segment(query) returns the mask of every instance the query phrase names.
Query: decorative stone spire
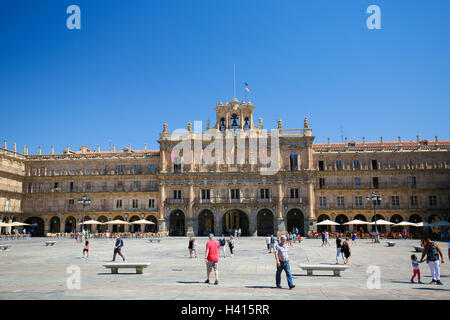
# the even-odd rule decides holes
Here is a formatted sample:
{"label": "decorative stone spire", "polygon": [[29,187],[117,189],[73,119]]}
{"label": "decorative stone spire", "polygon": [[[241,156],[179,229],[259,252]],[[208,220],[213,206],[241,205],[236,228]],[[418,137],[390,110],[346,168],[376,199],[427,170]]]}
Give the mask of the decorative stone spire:
{"label": "decorative stone spire", "polygon": [[38,148],[38,155],[41,155],[42,154],[41,147],[40,145]]}
{"label": "decorative stone spire", "polygon": [[420,145],[420,142],[419,135],[415,136],[417,137],[417,145]]}
{"label": "decorative stone spire", "polygon": [[25,144],[23,154],[26,155],[28,155],[28,148]]}
{"label": "decorative stone spire", "polygon": [[398,143],[401,144],[402,142],[401,143],[401,138],[402,137],[398,136]]}
{"label": "decorative stone spire", "polygon": [[304,122],[304,129],[309,129],[309,122],[307,117],[305,117]]}
{"label": "decorative stone spire", "polygon": [[437,146],[438,142],[438,137],[436,134],[435,139],[435,143]]}
{"label": "decorative stone spire", "polygon": [[5,138],[4,140],[3,149],[7,149],[7,139]]}
{"label": "decorative stone spire", "polygon": [[148,151],[147,150],[147,144],[144,144],[144,152]]}
{"label": "decorative stone spire", "polygon": [[13,147],[13,151],[16,152],[17,152],[16,144],[14,141]]}
{"label": "decorative stone spire", "polygon": [[100,153],[100,146],[98,143],[97,148],[97,152]]}
{"label": "decorative stone spire", "polygon": [[113,144],[113,152],[117,151],[115,149],[115,144]]}
{"label": "decorative stone spire", "polygon": [[345,138],[345,145],[346,147],[348,143],[348,139],[346,136]]}
{"label": "decorative stone spire", "polygon": [[207,120],[206,125],[206,130],[210,129],[210,120]]}
{"label": "decorative stone spire", "polygon": [[51,149],[51,154],[54,155],[54,147],[52,144]]}
{"label": "decorative stone spire", "polygon": [[279,119],[278,122],[278,129],[282,129],[282,119]]}
{"label": "decorative stone spire", "polygon": [[330,137],[328,137],[328,144],[330,147]]}
{"label": "decorative stone spire", "polygon": [[192,124],[189,120],[187,123],[187,128],[188,132],[192,132]]}
{"label": "decorative stone spire", "polygon": [[259,129],[263,129],[263,119],[261,118],[259,118]]}
{"label": "decorative stone spire", "polygon": [[383,137],[380,137],[380,145],[383,145]]}
{"label": "decorative stone spire", "polygon": [[363,137],[363,144],[365,147],[365,137]]}
{"label": "decorative stone spire", "polygon": [[163,132],[166,133],[167,131],[167,124],[168,123],[164,122],[163,127]]}
{"label": "decorative stone spire", "polygon": [[132,151],[131,146],[131,144],[129,144],[128,147],[128,152],[131,152]]}

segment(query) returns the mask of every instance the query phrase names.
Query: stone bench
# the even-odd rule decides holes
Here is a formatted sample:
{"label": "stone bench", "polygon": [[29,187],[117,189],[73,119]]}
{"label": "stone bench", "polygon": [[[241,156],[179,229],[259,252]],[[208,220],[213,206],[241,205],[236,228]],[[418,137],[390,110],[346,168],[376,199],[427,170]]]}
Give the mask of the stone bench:
{"label": "stone bench", "polygon": [[151,263],[110,263],[103,265],[103,266],[111,269],[111,273],[114,274],[118,274],[118,269],[123,268],[135,268],[137,274],[143,274],[143,269],[148,267]]}
{"label": "stone bench", "polygon": [[57,241],[45,241],[46,246],[50,246],[49,245],[53,246],[56,242]]}
{"label": "stone bench", "polygon": [[159,243],[161,242],[161,238],[151,238],[150,237],[149,242],[153,243],[151,242],[156,241]]}
{"label": "stone bench", "polygon": [[413,246],[416,252],[423,252],[423,248],[419,246]]}
{"label": "stone bench", "polygon": [[389,247],[391,247],[395,246],[395,242],[390,242],[388,241],[387,243]]}
{"label": "stone bench", "polygon": [[340,271],[345,271],[348,267],[347,265],[327,264],[318,264],[314,265],[299,265],[299,266],[302,270],[306,270],[308,276],[312,276],[313,274],[313,270],[324,271],[333,271],[334,276],[340,276]]}
{"label": "stone bench", "polygon": [[0,249],[2,250],[6,250],[12,246],[10,245],[0,245]]}

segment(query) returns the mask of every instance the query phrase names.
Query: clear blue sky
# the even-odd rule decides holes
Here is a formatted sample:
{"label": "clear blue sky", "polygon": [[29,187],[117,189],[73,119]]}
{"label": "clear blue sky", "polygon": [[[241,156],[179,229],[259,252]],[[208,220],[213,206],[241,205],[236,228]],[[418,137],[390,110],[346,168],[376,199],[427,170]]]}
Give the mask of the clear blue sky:
{"label": "clear blue sky", "polygon": [[[308,116],[317,142],[341,141],[341,125],[345,136],[358,140],[396,140],[399,134],[403,139],[415,140],[417,134],[427,139],[450,139],[450,0],[425,1],[375,0],[368,1],[306,0],[192,0],[129,1],[71,0],[2,0],[0,4],[0,102],[1,116],[0,139],[7,137],[10,149],[15,141],[20,152],[26,143],[31,153],[36,153],[40,143],[44,153],[49,153],[52,143],[59,154],[68,143],[76,151],[83,144],[95,149],[98,143],[104,151],[110,140],[119,148],[132,144],[134,149],[158,148],[157,138],[165,120],[170,130],[186,127],[186,121],[215,119],[214,106],[219,102],[233,99],[233,64],[236,64],[239,101],[244,98],[243,83],[247,82],[251,90],[249,98],[255,106],[255,119],[263,117],[265,128],[275,128],[277,119],[282,118],[284,128],[302,128],[304,116]],[[366,26],[366,8],[372,4],[380,5],[382,30],[369,30]],[[77,4],[81,9],[81,30],[67,30],[67,6]]]}

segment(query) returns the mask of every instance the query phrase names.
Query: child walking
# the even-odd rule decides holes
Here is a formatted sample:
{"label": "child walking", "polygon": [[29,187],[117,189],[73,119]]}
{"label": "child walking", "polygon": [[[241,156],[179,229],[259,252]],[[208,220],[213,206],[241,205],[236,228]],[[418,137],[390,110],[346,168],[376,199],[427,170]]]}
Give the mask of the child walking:
{"label": "child walking", "polygon": [[83,253],[82,257],[84,258],[86,252],[87,256],[86,258],[89,258],[89,242],[87,239],[85,242],[84,250],[83,248]]}
{"label": "child walking", "polygon": [[414,283],[414,279],[417,274],[418,277],[418,283],[423,283],[420,280],[420,276],[419,261],[417,259],[416,255],[411,255],[411,259],[413,268],[413,275],[411,279],[411,283]]}

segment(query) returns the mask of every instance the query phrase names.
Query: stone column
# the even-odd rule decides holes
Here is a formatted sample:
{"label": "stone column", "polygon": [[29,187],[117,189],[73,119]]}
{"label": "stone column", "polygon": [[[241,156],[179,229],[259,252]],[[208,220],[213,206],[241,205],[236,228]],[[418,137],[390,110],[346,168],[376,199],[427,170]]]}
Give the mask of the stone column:
{"label": "stone column", "polygon": [[252,207],[250,211],[251,213],[250,217],[249,218],[249,231],[251,236],[256,237],[257,235],[257,209],[256,207]]}
{"label": "stone column", "polygon": [[283,218],[283,199],[284,193],[283,195],[282,184],[280,180],[277,184],[278,193],[277,208],[276,230],[277,236],[279,236],[284,232],[286,232],[286,224]]}
{"label": "stone column", "polygon": [[65,232],[65,226],[64,219],[64,215],[60,215],[59,217],[60,221],[60,231],[61,233]]}
{"label": "stone column", "polygon": [[166,173],[167,172],[166,167],[167,166],[166,161],[166,153],[165,148],[166,148],[165,146],[161,146],[161,168],[160,172],[162,173]]}
{"label": "stone column", "polygon": [[189,236],[194,236],[193,223],[194,225],[194,216],[193,209],[194,197],[193,182],[190,182],[188,186],[189,189],[188,194],[187,214],[186,225],[187,229],[186,236],[191,237]]}
{"label": "stone column", "polygon": [[164,215],[165,207],[166,192],[164,183],[161,183],[160,186],[159,201],[158,205],[159,210],[157,220],[157,224],[158,232],[165,234],[167,232],[167,228],[165,219]]}
{"label": "stone column", "polygon": [[[307,220],[307,226],[308,232],[311,228],[312,230],[313,231],[317,231],[317,226],[310,226],[311,223],[315,223],[316,219],[314,209],[315,198],[314,195],[314,189],[312,181],[310,181],[307,186],[307,191],[308,199],[306,211],[308,219]],[[305,232],[307,232],[306,229]]]}
{"label": "stone column", "polygon": [[214,214],[214,231],[215,235],[221,235],[223,231],[222,223],[222,219],[220,217],[220,210],[219,212],[218,208]]}

